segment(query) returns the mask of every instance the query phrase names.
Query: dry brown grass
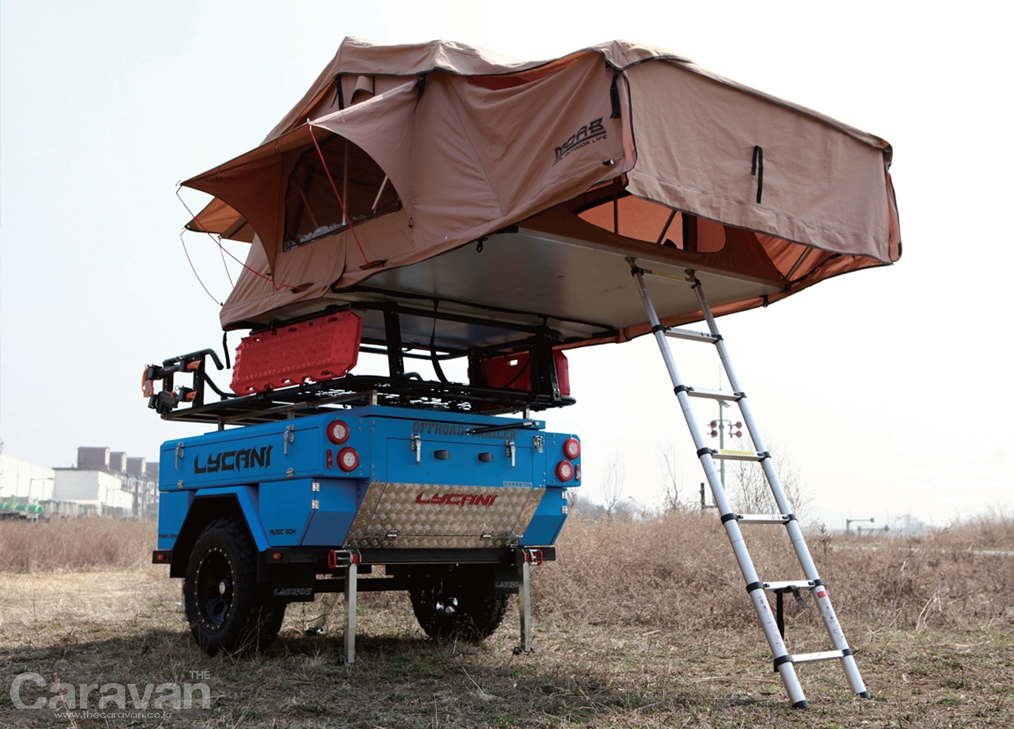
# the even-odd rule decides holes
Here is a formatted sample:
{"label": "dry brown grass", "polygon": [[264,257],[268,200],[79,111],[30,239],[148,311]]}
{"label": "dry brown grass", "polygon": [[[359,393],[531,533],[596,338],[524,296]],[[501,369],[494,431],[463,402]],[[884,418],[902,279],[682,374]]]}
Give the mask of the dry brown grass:
{"label": "dry brown grass", "polygon": [[[308,638],[301,630],[315,613],[313,605],[291,605],[279,641],[264,655],[252,659],[209,658],[197,650],[177,612],[178,582],[167,580],[164,569],[145,564],[154,539],[150,526],[111,522],[104,526],[52,524],[36,533],[63,547],[40,551],[18,573],[0,572],[0,727],[70,726],[50,713],[15,710],[6,691],[12,676],[27,670],[73,683],[133,682],[137,684],[193,681],[191,671],[208,671],[213,707],[157,719],[77,721],[79,726],[248,727],[747,727],[785,725],[816,728],[1014,726],[1014,557],[982,551],[1011,547],[1011,523],[994,520],[943,530],[921,539],[880,539],[814,535],[810,542],[874,700],[853,700],[836,664],[805,665],[799,671],[813,709],[807,713],[789,710],[716,516],[675,513],[640,521],[572,518],[561,536],[558,561],[535,569],[536,654],[513,657],[517,616],[513,606],[503,628],[482,646],[436,644],[424,638],[403,595],[362,593],[357,665],[340,666],[340,625],[332,625],[336,638]],[[750,531],[763,578],[793,577],[778,528]],[[798,651],[827,648],[813,610],[801,611],[789,600],[789,641]],[[0,555],[21,544],[38,545],[37,536],[0,526]],[[116,569],[100,569],[96,536],[120,545],[108,553]],[[87,542],[77,550],[68,545],[76,535]]]}
{"label": "dry brown grass", "polygon": [[[714,513],[672,512],[665,515],[646,515],[642,520],[572,518],[558,540],[558,562],[547,564],[538,576],[536,604],[541,612],[591,623],[619,623],[695,630],[718,627],[739,628],[754,625],[756,620],[725,533]],[[873,538],[815,532],[808,537],[810,549],[842,619],[853,624],[905,629],[988,630],[1011,631],[1014,626],[1014,523],[1010,519],[984,519],[931,532],[930,536]],[[802,579],[802,574],[781,526],[746,526],[744,532],[761,580]],[[816,610],[800,611],[790,599],[787,614],[788,621],[812,618]]]}
{"label": "dry brown grass", "polygon": [[83,571],[101,569],[132,568],[151,563],[151,550],[155,547],[157,527],[154,521],[122,521],[104,518],[54,518],[37,522],[7,521],[0,523],[0,572],[25,573],[52,571]]}

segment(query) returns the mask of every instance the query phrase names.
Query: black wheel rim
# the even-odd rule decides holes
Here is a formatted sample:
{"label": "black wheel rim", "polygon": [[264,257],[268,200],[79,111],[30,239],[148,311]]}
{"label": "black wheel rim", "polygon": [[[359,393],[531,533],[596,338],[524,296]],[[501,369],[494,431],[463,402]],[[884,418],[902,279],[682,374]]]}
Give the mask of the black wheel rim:
{"label": "black wheel rim", "polygon": [[435,599],[432,604],[435,613],[442,616],[451,617],[455,615],[459,612],[459,602],[457,597],[450,597],[440,596]]}
{"label": "black wheel rim", "polygon": [[206,552],[198,566],[197,575],[196,596],[202,622],[213,628],[220,628],[226,621],[230,613],[234,597],[233,591],[234,579],[232,566],[224,552],[218,548],[212,548]]}

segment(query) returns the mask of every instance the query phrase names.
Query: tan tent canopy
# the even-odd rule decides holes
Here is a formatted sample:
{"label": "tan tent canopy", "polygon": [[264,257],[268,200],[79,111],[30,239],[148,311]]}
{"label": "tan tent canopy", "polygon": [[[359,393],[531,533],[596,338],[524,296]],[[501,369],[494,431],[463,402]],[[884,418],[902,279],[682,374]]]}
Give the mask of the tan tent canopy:
{"label": "tan tent canopy", "polygon": [[[216,197],[187,227],[253,243],[245,270],[220,314],[224,328],[259,327],[351,302],[418,301],[418,306],[462,315],[459,325],[442,323],[438,341],[445,347],[508,341],[509,332],[475,323],[484,318],[552,328],[568,346],[626,339],[646,331],[643,308],[630,280],[627,256],[676,275],[688,268],[707,278],[715,313],[729,313],[773,302],[837,274],[892,263],[900,258],[900,234],[890,175],[891,147],[882,139],[720,77],[668,51],[615,41],[547,62],[521,63],[453,42],[383,47],[350,37],[301,100],[258,148],[184,183]],[[675,287],[655,297],[660,316],[671,325],[700,318],[695,296]],[[406,343],[429,343],[433,322],[408,316],[401,323]],[[382,337],[383,321],[366,318],[364,336]]]}

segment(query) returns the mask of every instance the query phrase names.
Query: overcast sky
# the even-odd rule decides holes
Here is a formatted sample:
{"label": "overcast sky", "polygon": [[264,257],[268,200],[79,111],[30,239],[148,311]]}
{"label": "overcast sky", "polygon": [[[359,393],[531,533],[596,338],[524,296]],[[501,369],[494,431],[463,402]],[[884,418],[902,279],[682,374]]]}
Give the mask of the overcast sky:
{"label": "overcast sky", "polygon": [[[378,2],[181,2],[0,0],[0,433],[7,455],[50,466],[73,465],[78,445],[105,446],[154,460],[162,441],[200,431],[194,426],[164,423],[146,408],[138,386],[143,364],[221,343],[217,305],[191,273],[178,232],[189,217],[175,196],[176,183],[255,146],[311,84],[346,34],[392,44],[450,38],[526,60],[553,58],[606,39],[623,38],[670,48],[711,70],[838,118],[891,141],[905,255],[896,266],[838,277],[769,308],[720,319],[740,379],[769,445],[778,448],[813,498],[810,513],[839,528],[848,515],[890,523],[905,513],[937,523],[1014,505],[1010,424],[1010,273],[1014,255],[1010,225],[1000,224],[1012,201],[1010,6],[999,3],[730,3]],[[694,492],[702,478],[654,342],[646,339],[569,353],[575,407],[544,415],[552,430],[577,432],[584,441],[584,487],[591,498],[602,499],[598,484],[611,460],[624,464],[624,495],[647,505],[658,501],[657,448],[675,443],[684,491]],[[224,301],[230,286],[218,253],[206,236],[186,235],[188,250],[215,300]],[[691,385],[717,387],[718,365],[693,362],[684,378]],[[191,208],[207,199],[184,190]]]}

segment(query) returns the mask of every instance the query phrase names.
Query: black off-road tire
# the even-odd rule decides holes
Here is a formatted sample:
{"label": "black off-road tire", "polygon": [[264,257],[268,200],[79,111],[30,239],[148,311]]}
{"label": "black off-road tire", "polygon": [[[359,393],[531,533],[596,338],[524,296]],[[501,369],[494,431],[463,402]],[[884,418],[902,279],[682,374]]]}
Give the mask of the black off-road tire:
{"label": "black off-road tire", "polygon": [[480,642],[494,633],[501,623],[508,607],[509,594],[498,594],[494,591],[493,568],[488,565],[458,566],[430,571],[413,577],[414,584],[410,592],[414,613],[421,627],[428,636],[436,640],[443,641],[456,639],[474,643]]}
{"label": "black off-road tire", "polygon": [[193,547],[186,573],[186,612],[194,639],[205,652],[212,656],[222,653],[241,655],[264,650],[278,634],[284,615],[285,603],[272,603],[268,585],[257,581],[257,551],[244,524],[237,518],[222,518],[210,521]]}

